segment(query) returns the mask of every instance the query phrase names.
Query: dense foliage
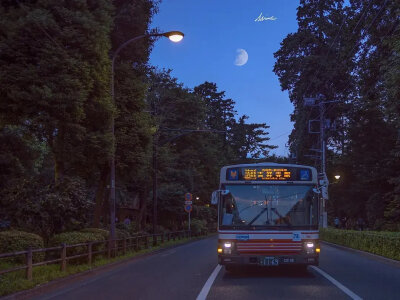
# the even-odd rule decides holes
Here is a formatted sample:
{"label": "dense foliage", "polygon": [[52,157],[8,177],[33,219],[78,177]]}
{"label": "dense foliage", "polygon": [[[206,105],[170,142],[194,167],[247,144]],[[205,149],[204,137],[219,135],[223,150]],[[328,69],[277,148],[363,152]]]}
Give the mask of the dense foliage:
{"label": "dense foliage", "polygon": [[[199,219],[202,227],[215,228],[216,209],[207,206],[211,192],[218,187],[219,170],[222,165],[264,158],[273,147],[268,144],[268,126],[264,124],[250,124],[247,116],[237,116],[234,99],[227,99],[214,82],[205,82],[192,89],[186,88],[166,71],[149,67],[148,60],[154,38],[144,38],[131,43],[121,51],[115,61],[115,104],[110,97],[111,59],[120,45],[133,37],[154,32],[148,29],[152,17],[157,11],[158,1],[145,0],[91,1],[20,0],[0,2],[0,175],[0,224],[2,228],[16,228],[37,233],[50,243],[75,242],[96,231],[77,232],[88,226],[107,229],[109,222],[109,206],[110,158],[115,149],[117,208],[131,209],[131,225],[119,224],[118,236],[124,236],[129,232],[149,231],[152,217],[153,171],[158,173],[158,208],[160,229],[169,230],[182,229],[188,216],[183,209],[183,194],[189,191],[199,198],[195,203],[193,217]],[[115,138],[111,133],[111,120],[115,117]],[[154,169],[153,156],[157,157],[158,165]],[[64,231],[75,231],[65,235]]]}
{"label": "dense foliage", "polygon": [[336,216],[347,220],[347,226],[352,227],[360,217],[366,220],[369,228],[400,230],[400,170],[399,166],[400,144],[400,70],[400,30],[399,26],[400,6],[399,1],[373,0],[369,1],[351,0],[348,6],[342,1],[320,1],[302,0],[298,9],[297,18],[299,27],[297,32],[288,35],[281,43],[281,48],[274,54],[277,60],[274,69],[279,78],[283,90],[288,90],[295,109],[291,117],[295,124],[289,140],[290,148],[297,158],[297,162],[320,166],[320,160],[309,157],[317,153],[309,149],[320,149],[319,134],[309,134],[309,120],[319,120],[320,112],[319,108],[304,105],[304,98],[321,96],[323,102],[336,101],[324,105],[326,120],[327,165],[328,175],[331,182],[336,173],[341,174],[340,183],[331,186],[328,207],[330,219]]}

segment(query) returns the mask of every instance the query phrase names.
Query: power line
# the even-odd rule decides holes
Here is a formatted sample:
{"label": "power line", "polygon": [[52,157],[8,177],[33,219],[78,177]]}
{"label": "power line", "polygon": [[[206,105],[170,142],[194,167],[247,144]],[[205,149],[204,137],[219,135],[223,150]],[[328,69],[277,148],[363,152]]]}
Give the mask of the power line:
{"label": "power line", "polygon": [[[366,31],[370,31],[369,30],[377,18],[378,16],[386,5],[387,1],[387,0],[385,2],[378,12],[375,16],[371,23],[369,25]],[[398,24],[394,23],[392,27],[382,39],[389,35],[389,33],[393,31]],[[333,108],[333,104],[332,106],[328,107],[326,111],[324,112],[326,113],[332,109]],[[374,86],[370,86],[368,90],[367,89],[366,94],[374,88]],[[345,90],[350,87],[351,83],[350,81],[344,90]],[[355,48],[354,46],[350,52],[351,53]]]}
{"label": "power line", "polygon": [[[352,36],[361,22],[365,17],[367,12],[373,1],[371,0],[370,0],[368,5],[362,14],[352,31]],[[339,35],[340,34],[341,34],[344,23],[347,19],[347,15],[343,20],[341,25],[333,41],[330,46],[327,54],[325,55],[328,56],[335,42]],[[310,86],[310,83],[309,83],[304,94],[306,95]],[[319,67],[316,72],[316,74],[319,74],[319,72],[321,69],[321,65],[319,65]],[[357,44],[355,44],[352,49],[352,50],[348,52],[351,53],[354,49],[356,45]]]}
{"label": "power line", "polygon": [[[374,18],[365,31],[368,31],[371,27],[384,7],[386,6],[387,0],[385,0],[385,2],[378,12],[375,16]],[[325,110],[325,114],[326,113],[332,109],[333,107],[332,105]],[[351,55],[351,51],[352,53],[356,46],[356,43],[350,51],[349,50],[349,55]],[[349,86],[350,88],[351,83],[350,81],[347,86],[342,90],[346,90]],[[374,87],[372,86],[366,91],[368,92]],[[360,22],[361,18],[357,24],[354,29],[357,27]],[[383,37],[386,37],[389,33],[389,32],[393,30],[391,30]],[[369,7],[372,2],[371,0],[368,6]],[[319,115],[317,118],[318,118],[321,116]],[[355,54],[354,52],[353,56]],[[392,28],[393,29],[394,25]],[[364,16],[364,13],[363,14]]]}
{"label": "power line", "polygon": [[[34,21],[39,28],[50,41],[54,44],[60,49],[62,50],[62,52],[70,58],[69,54],[68,54],[64,48],[59,45],[45,29],[34,17],[33,19]],[[21,4],[19,0],[16,0],[16,1],[21,9],[25,11],[28,15],[29,14],[31,13],[25,8],[25,6]]]}
{"label": "power line", "polygon": [[292,131],[293,130],[290,130],[286,132],[281,134],[280,135],[270,139],[269,141],[271,141],[279,138],[286,135]]}
{"label": "power line", "polygon": [[[343,26],[346,20],[346,18],[343,18],[341,25],[338,32],[337,33],[333,41],[329,47],[328,51],[325,55],[327,58],[329,54],[338,37],[341,33]],[[309,83],[306,89],[304,94],[306,95],[310,87],[310,83]],[[319,67],[316,72],[317,75],[321,69],[321,65],[319,65]]]}

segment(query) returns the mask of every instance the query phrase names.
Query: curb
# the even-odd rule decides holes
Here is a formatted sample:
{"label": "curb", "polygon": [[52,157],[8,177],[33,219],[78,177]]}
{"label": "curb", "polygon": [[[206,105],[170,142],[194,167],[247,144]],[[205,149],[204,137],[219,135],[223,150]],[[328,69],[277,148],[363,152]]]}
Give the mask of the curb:
{"label": "curb", "polygon": [[377,261],[379,261],[393,266],[393,265],[400,268],[400,261],[392,259],[382,256],[371,253],[364,251],[352,248],[351,248],[337,244],[320,240],[321,243],[350,252],[352,252],[360,254],[363,256],[371,258]]}
{"label": "curb", "polygon": [[1,300],[22,299],[28,299],[32,297],[39,296],[43,295],[46,291],[51,291],[57,288],[67,284],[76,282],[92,276],[107,272],[124,264],[153,255],[175,248],[189,244],[194,242],[213,237],[215,236],[215,234],[211,234],[204,237],[194,238],[186,242],[179,244],[170,246],[145,253],[139,254],[135,256],[126,258],[121,260],[93,268],[89,270],[59,278],[36,286],[30,289],[19,291],[12,294],[6,295],[0,297]]}

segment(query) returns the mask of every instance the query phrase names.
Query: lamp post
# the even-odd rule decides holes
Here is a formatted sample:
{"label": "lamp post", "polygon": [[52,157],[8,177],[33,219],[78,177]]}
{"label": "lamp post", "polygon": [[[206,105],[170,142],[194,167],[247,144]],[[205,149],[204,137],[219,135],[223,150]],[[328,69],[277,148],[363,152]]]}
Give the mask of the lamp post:
{"label": "lamp post", "polygon": [[[112,119],[111,130],[113,138],[113,150],[110,165],[110,218],[111,216],[110,225],[110,233],[111,239],[115,239],[115,204],[116,200],[115,189],[115,154],[116,150],[115,135],[115,119],[113,114]],[[168,38],[174,42],[178,42],[182,40],[184,36],[183,32],[177,31],[169,31],[171,32],[148,34],[140,35],[129,40],[120,45],[115,52],[112,57],[111,89],[112,102],[114,106],[115,104],[114,77],[115,73],[114,71],[115,67],[115,62],[116,58],[121,50],[129,44],[135,41],[145,37],[156,37],[163,36]]]}

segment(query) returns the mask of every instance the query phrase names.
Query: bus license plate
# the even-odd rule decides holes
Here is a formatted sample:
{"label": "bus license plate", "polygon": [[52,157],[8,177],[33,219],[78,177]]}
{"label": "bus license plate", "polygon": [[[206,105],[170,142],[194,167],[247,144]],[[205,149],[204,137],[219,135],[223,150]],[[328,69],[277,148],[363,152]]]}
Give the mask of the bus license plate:
{"label": "bus license plate", "polygon": [[279,264],[279,262],[278,258],[272,257],[264,257],[264,259],[262,261],[262,265],[267,266],[278,266]]}

